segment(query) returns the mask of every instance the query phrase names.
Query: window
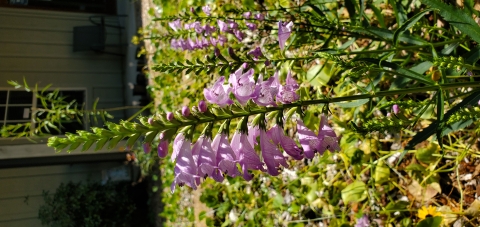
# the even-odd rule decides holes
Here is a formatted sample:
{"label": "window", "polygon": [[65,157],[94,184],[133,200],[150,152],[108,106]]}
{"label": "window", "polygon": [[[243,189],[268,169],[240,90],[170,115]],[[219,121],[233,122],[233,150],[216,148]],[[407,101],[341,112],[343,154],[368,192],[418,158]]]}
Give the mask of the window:
{"label": "window", "polygon": [[[32,115],[32,107],[39,108],[43,108],[41,101],[31,92],[12,90],[4,90],[0,92],[0,119],[3,121],[1,126],[15,125],[28,122],[33,122]],[[53,129],[50,130],[50,134],[55,135],[65,134],[67,132],[74,133],[78,130],[83,130],[84,126],[75,119],[66,119],[62,121],[61,125],[55,125],[59,128],[60,132]],[[80,108],[85,101],[85,90],[59,90],[59,96],[67,97],[63,100],[69,102],[75,99]],[[42,119],[42,115],[38,116],[38,118]]]}

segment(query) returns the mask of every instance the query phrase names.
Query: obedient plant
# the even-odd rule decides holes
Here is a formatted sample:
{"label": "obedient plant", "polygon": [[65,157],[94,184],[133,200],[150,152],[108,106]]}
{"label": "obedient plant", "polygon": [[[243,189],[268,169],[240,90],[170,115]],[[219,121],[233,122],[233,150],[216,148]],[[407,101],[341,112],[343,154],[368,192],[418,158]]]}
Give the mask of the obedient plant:
{"label": "obedient plant", "polygon": [[[184,95],[173,101],[164,96],[170,105],[148,118],[139,118],[139,122],[106,123],[106,128],[94,128],[92,132],[81,131],[65,138],[53,137],[48,141],[51,147],[72,150],[81,145],[84,150],[96,143],[96,148],[113,147],[123,138],[131,148],[139,139],[147,147],[156,147],[160,158],[168,157],[175,164],[172,191],[178,186],[198,187],[205,181],[228,182],[231,184],[215,184],[214,195],[208,198],[215,201],[223,194],[222,206],[212,205],[220,217],[240,217],[239,221],[267,216],[283,205],[290,207],[274,215],[271,226],[292,224],[280,221],[286,212],[295,215],[312,212],[323,218],[328,214],[328,225],[339,219],[336,226],[345,225],[367,226],[375,221],[378,225],[407,222],[417,208],[430,201],[410,190],[418,185],[430,186],[429,191],[439,188],[439,174],[464,160],[458,147],[466,150],[476,142],[470,136],[480,132],[479,125],[474,123],[479,117],[480,84],[474,75],[480,68],[476,66],[480,50],[473,44],[480,42],[477,24],[471,18],[473,6],[466,4],[464,9],[453,9],[443,3],[425,0],[426,7],[403,7],[401,3],[390,5],[396,14],[388,18],[378,7],[358,1],[333,2],[326,5],[313,1],[294,7],[281,7],[258,10],[222,10],[210,5],[175,16],[154,19],[167,31],[161,36],[151,38],[162,44],[162,53],[173,55],[189,51],[185,59],[174,61],[164,58],[151,68],[163,74],[158,83],[163,93],[172,77],[178,86],[193,81],[188,87],[196,92],[187,93],[191,103],[199,104],[191,108],[183,107]],[[261,205],[254,201],[234,202],[244,197],[232,198],[230,191],[244,181],[259,188],[255,192],[270,200]],[[440,16],[450,23],[447,28],[434,24]],[[451,132],[467,129],[462,135],[450,137]],[[280,180],[264,180],[266,173]],[[467,147],[451,141],[469,141]],[[424,149],[425,140],[433,144]],[[173,153],[167,153],[169,144]],[[290,193],[296,199],[287,199]],[[243,211],[235,214],[236,209]]]}

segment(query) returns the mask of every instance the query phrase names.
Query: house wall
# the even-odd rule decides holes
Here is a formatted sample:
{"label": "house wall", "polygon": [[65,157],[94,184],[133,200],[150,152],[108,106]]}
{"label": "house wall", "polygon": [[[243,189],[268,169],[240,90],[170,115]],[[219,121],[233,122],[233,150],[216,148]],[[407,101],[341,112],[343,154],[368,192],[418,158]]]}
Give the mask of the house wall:
{"label": "house wall", "polygon": [[[40,88],[53,83],[52,88],[80,88],[86,90],[86,103],[90,108],[96,98],[100,98],[97,108],[108,108],[124,106],[124,93],[123,72],[124,57],[106,54],[100,54],[89,51],[85,52],[73,52],[73,27],[93,25],[89,20],[90,14],[12,8],[0,8],[0,87],[12,87],[5,81],[14,80],[21,82],[24,77],[31,86],[38,82]],[[121,34],[117,28],[107,28],[107,44],[117,44],[122,43]],[[111,112],[117,119],[124,118],[124,111]],[[107,17],[107,23],[118,24],[117,17]],[[117,46],[107,49],[112,52],[120,52],[121,47]]]}
{"label": "house wall", "polygon": [[104,162],[102,163],[78,164],[35,167],[31,167],[4,169],[0,169],[0,227],[24,226],[33,227],[42,227],[38,214],[39,208],[44,202],[41,192],[48,191],[53,194],[57,188],[61,183],[76,182],[89,180],[94,181],[101,181],[103,171],[123,165],[122,163],[114,162]]}

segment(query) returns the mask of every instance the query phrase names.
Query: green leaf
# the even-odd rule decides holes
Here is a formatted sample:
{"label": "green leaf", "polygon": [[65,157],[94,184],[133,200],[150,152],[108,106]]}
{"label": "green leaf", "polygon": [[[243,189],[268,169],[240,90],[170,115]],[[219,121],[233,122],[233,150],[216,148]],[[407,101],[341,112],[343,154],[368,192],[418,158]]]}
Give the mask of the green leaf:
{"label": "green leaf", "polygon": [[114,136],[110,141],[108,147],[108,149],[112,149],[116,147],[114,146],[118,146],[117,145],[123,138],[123,136]]}
{"label": "green leaf", "polygon": [[350,184],[341,191],[341,196],[344,203],[346,204],[350,202],[359,202],[363,200],[367,197],[366,190],[366,186],[364,182],[358,180]]}
{"label": "green leaf", "polygon": [[386,27],[383,15],[381,11],[373,4],[369,3],[368,5],[373,11],[379,23],[381,28],[386,28]]}
{"label": "green leaf", "polygon": [[134,144],[138,139],[141,135],[141,133],[135,133],[134,135],[133,133],[127,141],[126,146],[130,148],[132,148]]}
{"label": "green leaf", "polygon": [[[412,138],[406,146],[404,152],[405,152],[414,148],[413,147],[417,144],[426,140],[427,139],[436,132],[436,130],[439,124],[438,120],[433,122],[432,122],[429,126],[418,133]],[[468,105],[476,105],[480,99],[480,90],[473,92],[472,94],[465,98],[460,103],[456,105],[452,108],[444,115],[444,119],[449,119],[451,115],[452,115],[462,108]],[[450,126],[446,126],[446,128],[448,127]]]}
{"label": "green leaf", "polygon": [[356,6],[355,0],[345,0],[344,2],[345,6],[347,9],[351,23],[354,24],[356,24],[356,17],[357,17],[355,4]]}
{"label": "green leaf", "polygon": [[148,131],[146,134],[145,138],[144,143],[150,143],[154,140],[155,136],[160,132],[158,131]]}
{"label": "green leaf", "polygon": [[431,11],[432,10],[425,10],[417,14],[404,23],[403,25],[396,30],[393,36],[393,44],[396,45],[397,45],[398,41],[398,39],[400,36],[402,34],[407,30],[414,26],[416,22],[422,18],[425,14]]}
{"label": "green leaf", "polygon": [[18,82],[10,80],[7,80],[7,83],[13,86],[14,86],[15,89],[17,89],[21,87],[20,83],[19,85]]}
{"label": "green leaf", "polygon": [[86,151],[87,150],[93,145],[94,141],[95,140],[87,140],[83,146],[82,147],[82,151]]}
{"label": "green leaf", "polygon": [[[393,40],[393,32],[389,30],[381,28],[373,27],[370,27],[366,28],[353,28],[352,31],[360,33],[367,33],[371,35],[377,36],[379,38],[383,40]],[[410,35],[405,34],[401,34],[399,38],[398,39],[399,41],[414,45],[427,45],[430,43],[420,38]]]}
{"label": "green leaf", "polygon": [[96,145],[95,150],[96,151],[97,151],[103,148],[103,147],[106,143],[108,140],[108,138],[103,138],[99,140]]}
{"label": "green leaf", "polygon": [[460,31],[468,36],[474,40],[478,43],[480,43],[480,28],[474,20],[471,15],[469,15],[463,10],[459,8],[455,7],[446,4],[441,1],[435,0],[422,0],[421,2],[427,5],[432,8],[437,9],[437,11],[443,18],[445,20],[451,25],[457,27]]}
{"label": "green leaf", "polygon": [[356,61],[359,61],[370,62],[382,67],[386,67],[391,68],[397,73],[393,73],[399,76],[401,76],[424,83],[429,85],[433,85],[436,83],[430,78],[425,76],[417,73],[411,70],[403,68],[403,67],[397,64],[389,62],[381,61],[379,59],[369,58],[361,58]]}
{"label": "green leaf", "polygon": [[280,193],[276,195],[273,200],[273,207],[278,208],[282,207],[282,206],[284,202],[284,200],[282,194],[280,194]]}
{"label": "green leaf", "polygon": [[342,102],[334,103],[337,105],[342,108],[353,108],[358,107],[368,102],[369,102],[370,99],[358,99],[360,100],[356,100],[347,102]]}
{"label": "green leaf", "polygon": [[26,81],[25,76],[23,79],[24,83],[24,87],[27,92],[30,92],[31,91]]}
{"label": "green leaf", "polygon": [[440,227],[443,220],[443,217],[439,216],[435,216],[437,217],[428,217],[425,219],[421,221],[417,224],[417,227]]}

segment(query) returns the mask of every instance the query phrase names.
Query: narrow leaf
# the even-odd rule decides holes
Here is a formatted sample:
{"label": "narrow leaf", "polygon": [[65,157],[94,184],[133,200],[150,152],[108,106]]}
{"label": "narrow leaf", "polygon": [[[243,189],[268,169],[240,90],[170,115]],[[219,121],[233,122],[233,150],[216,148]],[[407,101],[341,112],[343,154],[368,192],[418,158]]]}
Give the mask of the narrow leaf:
{"label": "narrow leaf", "polygon": [[398,41],[398,39],[400,36],[402,34],[407,30],[414,26],[416,22],[417,22],[427,13],[431,11],[432,10],[425,10],[417,14],[408,20],[400,27],[396,30],[393,36],[393,44],[396,45],[397,45]]}

